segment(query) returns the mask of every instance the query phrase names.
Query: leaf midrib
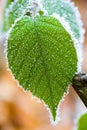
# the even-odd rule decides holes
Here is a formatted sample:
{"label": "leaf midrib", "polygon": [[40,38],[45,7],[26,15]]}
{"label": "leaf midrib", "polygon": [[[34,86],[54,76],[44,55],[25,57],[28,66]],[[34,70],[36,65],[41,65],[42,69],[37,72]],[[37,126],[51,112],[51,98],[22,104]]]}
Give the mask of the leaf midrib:
{"label": "leaf midrib", "polygon": [[48,75],[47,68],[45,62],[44,57],[42,53],[43,51],[41,50],[43,50],[40,43],[38,42],[41,41],[38,35],[38,30],[37,32],[35,20],[31,20],[33,21],[35,33],[37,38],[35,38],[40,40],[37,40],[38,44],[38,49],[40,54],[42,58],[42,63],[44,64],[42,64],[44,69],[44,73],[46,77],[47,81],[48,89],[49,87],[50,94],[52,105],[53,111],[55,111],[55,107],[53,106],[55,106],[53,102],[53,98],[54,98],[51,87],[50,86],[50,80]]}

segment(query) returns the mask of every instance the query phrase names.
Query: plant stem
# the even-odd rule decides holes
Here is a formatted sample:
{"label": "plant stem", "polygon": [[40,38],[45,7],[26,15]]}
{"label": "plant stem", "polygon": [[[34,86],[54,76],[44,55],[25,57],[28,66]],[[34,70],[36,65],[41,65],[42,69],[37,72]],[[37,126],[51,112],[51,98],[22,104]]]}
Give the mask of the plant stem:
{"label": "plant stem", "polygon": [[87,74],[83,73],[78,73],[80,74],[75,74],[75,76],[74,76],[72,81],[72,85],[74,89],[77,93],[83,102],[86,107],[87,107]]}

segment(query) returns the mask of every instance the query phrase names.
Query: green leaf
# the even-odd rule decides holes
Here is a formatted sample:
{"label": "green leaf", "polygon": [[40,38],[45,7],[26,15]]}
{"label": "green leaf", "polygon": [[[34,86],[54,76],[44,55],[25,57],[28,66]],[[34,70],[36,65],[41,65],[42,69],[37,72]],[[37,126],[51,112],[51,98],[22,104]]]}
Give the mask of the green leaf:
{"label": "green leaf", "polygon": [[42,0],[42,3],[44,7],[48,12],[49,15],[53,15],[51,14],[56,13],[61,17],[65,18],[65,19],[69,24],[71,28],[71,29],[75,36],[79,41],[79,42],[83,42],[80,40],[83,40],[83,32],[84,32],[82,27],[82,23],[79,12],[72,2],[68,0]]}
{"label": "green leaf", "polygon": [[85,114],[81,116],[78,122],[78,130],[87,130],[87,113],[85,113]]}
{"label": "green leaf", "polygon": [[58,20],[52,17],[48,16],[49,17],[46,16],[36,17],[33,19],[28,16],[25,16],[19,20],[14,26],[11,31],[8,39],[7,50],[7,54],[9,67],[14,75],[15,79],[16,79],[20,82],[18,83],[24,87],[24,89],[30,90],[33,94],[34,95],[38,97],[46,103],[50,109],[53,116],[54,121],[56,117],[56,112],[59,102],[61,99],[63,95],[67,90],[68,85],[71,83],[72,78],[74,74],[77,70],[77,57],[76,50],[72,41],[71,37]]}
{"label": "green leaf", "polygon": [[10,3],[8,7],[9,8],[6,8],[5,12],[4,16],[5,14],[4,18],[3,27],[3,31],[8,31],[8,30],[12,25],[13,23],[14,25],[14,21],[18,18],[24,15],[28,12],[29,12],[30,0],[14,0],[16,1],[12,2],[12,5],[10,1]]}
{"label": "green leaf", "polygon": [[3,19],[4,23],[3,21],[3,26],[1,30],[2,31],[6,31],[6,30],[7,26],[6,28],[7,24],[6,21],[7,17],[5,15],[6,11],[10,4],[13,4],[11,3],[15,0],[7,0],[5,6],[3,13]]}
{"label": "green leaf", "polygon": [[8,8],[11,3],[15,1],[13,0],[7,0],[6,3],[6,8]]}

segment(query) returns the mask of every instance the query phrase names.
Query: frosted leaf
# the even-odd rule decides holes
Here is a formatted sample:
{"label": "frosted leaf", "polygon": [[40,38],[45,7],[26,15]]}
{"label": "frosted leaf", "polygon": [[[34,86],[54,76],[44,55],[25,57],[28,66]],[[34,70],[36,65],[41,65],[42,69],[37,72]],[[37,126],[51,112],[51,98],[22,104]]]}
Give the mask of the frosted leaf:
{"label": "frosted leaf", "polygon": [[82,62],[83,58],[82,53],[82,46],[77,42],[79,42],[77,38],[75,36],[71,29],[71,27],[70,27],[68,22],[66,21],[64,17],[60,17],[58,14],[54,13],[53,15],[52,13],[52,17],[54,17],[59,20],[62,25],[67,31],[71,36],[72,39],[74,43],[75,48],[76,48],[78,60],[78,68],[77,66],[78,70],[77,71],[78,73],[81,72],[82,68]]}
{"label": "frosted leaf", "polygon": [[59,20],[65,28],[70,34],[74,42],[75,47],[77,52],[78,62],[78,73],[82,71],[82,67],[83,55],[83,48],[84,36],[84,32],[85,32],[83,27],[83,23],[82,23],[80,14],[77,7],[75,7],[74,3],[69,0],[50,0],[52,1],[46,0],[42,0],[43,7],[48,11],[48,14],[53,16]]}
{"label": "frosted leaf", "polygon": [[56,13],[61,17],[65,18],[66,22],[68,22],[71,28],[71,30],[74,34],[77,39],[78,39],[79,43],[80,43],[82,44],[84,40],[84,34],[83,23],[82,23],[80,14],[77,7],[75,7],[74,3],[69,0],[41,0],[44,8],[47,10],[49,15],[53,15],[51,14]]}
{"label": "frosted leaf", "polygon": [[8,8],[11,3],[15,1],[13,0],[7,0],[6,3],[5,7]]}
{"label": "frosted leaf", "polygon": [[15,23],[10,31],[7,42],[7,53],[8,63],[9,67],[14,75],[15,79],[18,80],[20,85],[26,90],[26,89],[30,90],[33,94],[34,95],[38,97],[45,102],[45,103],[49,108],[55,121],[57,112],[56,114],[59,102],[61,99],[63,95],[67,90],[68,86],[71,82],[72,78],[74,74],[77,70],[77,54],[72,39],[70,35],[58,20],[50,16],[41,16],[36,17],[33,19],[28,16],[24,16]]}
{"label": "frosted leaf", "polygon": [[15,1],[8,3],[10,4],[7,3],[8,6],[5,6],[8,8],[5,9],[4,16],[3,30],[6,31],[10,28],[13,23],[14,25],[14,21],[18,18],[21,17],[27,13],[28,11],[29,13],[30,1],[32,0],[15,0]]}
{"label": "frosted leaf", "polygon": [[43,15],[47,15],[47,11],[43,8],[43,6],[41,2],[41,0],[31,0],[30,3],[30,10],[31,16],[33,19],[36,15],[37,16],[41,14],[38,12],[42,11],[43,13]]}

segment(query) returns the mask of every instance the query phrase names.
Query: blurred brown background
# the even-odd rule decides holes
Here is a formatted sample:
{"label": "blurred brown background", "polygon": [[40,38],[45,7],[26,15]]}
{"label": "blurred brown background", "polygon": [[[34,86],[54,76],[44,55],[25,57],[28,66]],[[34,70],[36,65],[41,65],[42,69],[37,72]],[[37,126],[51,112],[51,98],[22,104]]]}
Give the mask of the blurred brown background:
{"label": "blurred brown background", "polygon": [[[41,103],[39,103],[37,98],[32,98],[32,94],[29,92],[24,92],[22,88],[19,88],[15,80],[13,80],[11,75],[6,69],[4,54],[4,44],[3,46],[4,39],[1,38],[1,34],[0,37],[0,130],[73,130],[73,129],[75,126],[76,125],[75,120],[80,113],[84,112],[86,108],[85,107],[75,92],[72,88],[70,88],[70,92],[68,96],[66,96],[65,100],[61,105],[60,116],[61,114],[61,122],[54,126],[51,125],[49,117],[49,113],[44,106],[43,102]],[[84,26],[87,31],[87,1],[87,0],[73,0],[78,7],[80,12],[81,12],[83,23],[84,21]],[[85,36],[84,49],[84,56],[83,65],[83,69],[87,74],[87,32],[86,32]],[[2,14],[5,1],[6,0],[0,0],[0,25],[1,27],[2,19]]]}

